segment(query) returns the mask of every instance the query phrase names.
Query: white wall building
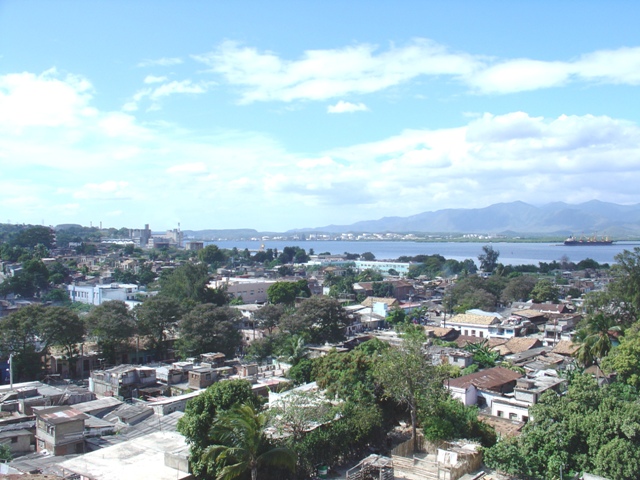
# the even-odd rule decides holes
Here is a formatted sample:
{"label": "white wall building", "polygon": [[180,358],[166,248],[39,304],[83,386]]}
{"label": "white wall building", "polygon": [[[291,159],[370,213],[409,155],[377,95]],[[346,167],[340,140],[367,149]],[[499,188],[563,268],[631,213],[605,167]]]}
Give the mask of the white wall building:
{"label": "white wall building", "polygon": [[209,283],[209,288],[226,288],[227,293],[231,294],[235,298],[241,297],[244,303],[265,303],[267,300],[267,291],[270,286],[277,282],[274,280],[230,277],[219,280],[215,280]]}
{"label": "white wall building", "polygon": [[95,305],[100,305],[104,302],[114,300],[122,301],[130,305],[136,302],[136,296],[139,291],[138,285],[134,284],[126,284],[112,283],[103,285],[76,285],[72,284],[67,286],[70,298],[72,302],[77,302]]}

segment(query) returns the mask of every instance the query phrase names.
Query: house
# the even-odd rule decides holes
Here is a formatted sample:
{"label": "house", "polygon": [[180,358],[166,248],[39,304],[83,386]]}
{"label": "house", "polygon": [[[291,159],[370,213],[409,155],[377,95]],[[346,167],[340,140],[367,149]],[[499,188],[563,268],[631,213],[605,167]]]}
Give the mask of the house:
{"label": "house", "polygon": [[55,406],[57,407],[39,408],[34,409],[34,413],[36,417],[36,444],[37,452],[43,452],[45,451],[57,456],[84,452],[84,437],[85,421],[88,417],[87,415],[67,406]]}
{"label": "house", "polygon": [[150,478],[157,480],[180,480],[193,478],[188,469],[188,446],[184,437],[176,432],[160,431],[142,436],[67,460],[59,465],[63,470],[71,473],[85,480],[124,480]]}
{"label": "house", "polygon": [[103,396],[116,396],[124,398],[128,398],[137,397],[139,389],[157,385],[155,369],[147,367],[128,365],[121,365],[107,370],[97,370],[92,372],[89,381],[89,389],[98,395]]}
{"label": "house", "polygon": [[458,314],[446,321],[446,326],[460,331],[461,335],[483,338],[490,338],[490,326],[501,324],[501,320],[497,316],[491,315],[466,314]]}
{"label": "house", "polygon": [[206,388],[211,385],[217,380],[217,376],[214,368],[207,366],[202,367],[197,367],[192,369],[188,374],[188,384],[189,388],[194,389],[202,389]]}
{"label": "house", "polygon": [[498,351],[502,357],[511,354],[519,353],[536,348],[543,347],[542,343],[539,339],[531,337],[513,337],[503,344],[497,346],[492,350]]}
{"label": "house", "polygon": [[102,285],[90,285],[88,284],[82,285],[75,283],[66,286],[71,302],[78,302],[97,306],[107,301],[111,301],[116,300],[125,302],[131,307],[138,303],[136,297],[139,291],[139,286],[136,284],[125,284],[113,283]]}
{"label": "house", "polygon": [[463,350],[445,347],[435,346],[431,346],[426,349],[427,355],[430,355],[433,365],[452,365],[457,366],[462,369],[470,366],[473,362],[473,355],[469,352]]}
{"label": "house", "polygon": [[8,447],[12,455],[30,453],[31,451],[31,440],[34,436],[33,433],[25,429],[18,429],[16,430],[10,430],[0,431],[0,444],[5,445]]}
{"label": "house", "polygon": [[529,419],[529,407],[537,403],[544,392],[548,390],[553,390],[558,392],[565,388],[567,380],[559,377],[553,372],[541,372],[537,375],[532,377],[524,377],[517,380],[513,397],[494,398],[491,405],[491,412],[493,416],[504,418],[521,422],[527,422]]}
{"label": "house", "polygon": [[480,406],[488,405],[490,407],[494,398],[502,396],[503,394],[512,392],[516,385],[516,381],[524,375],[512,370],[501,367],[495,367],[456,378],[447,380],[447,386],[453,398],[460,400],[466,406],[478,404]]}

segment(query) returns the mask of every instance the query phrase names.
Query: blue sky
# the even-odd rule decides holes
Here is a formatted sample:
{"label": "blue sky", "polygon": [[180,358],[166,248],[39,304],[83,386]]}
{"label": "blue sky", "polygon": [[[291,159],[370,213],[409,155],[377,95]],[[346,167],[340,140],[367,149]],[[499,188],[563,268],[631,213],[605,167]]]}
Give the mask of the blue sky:
{"label": "blue sky", "polygon": [[534,2],[410,1],[84,1],[6,0],[0,3],[0,222],[47,224],[74,223],[137,228],[148,222],[152,229],[252,228],[275,231],[413,214],[446,208],[471,208],[518,200],[534,204],[561,201],[576,203],[596,199],[624,204],[640,203],[640,29],[640,3],[631,1]]}

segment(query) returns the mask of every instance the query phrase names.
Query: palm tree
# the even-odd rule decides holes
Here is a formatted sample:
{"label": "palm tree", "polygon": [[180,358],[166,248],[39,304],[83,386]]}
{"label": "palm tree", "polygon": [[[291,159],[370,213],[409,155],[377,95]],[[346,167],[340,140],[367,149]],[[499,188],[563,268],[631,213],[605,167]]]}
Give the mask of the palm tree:
{"label": "palm tree", "polygon": [[227,411],[220,413],[214,422],[211,431],[211,437],[215,443],[207,448],[204,453],[205,458],[214,460],[217,471],[216,480],[230,480],[238,478],[250,470],[252,480],[257,480],[258,469],[266,465],[285,468],[294,471],[297,459],[295,453],[286,448],[273,446],[265,434],[265,428],[267,421],[266,415],[255,411],[251,405],[238,405]]}
{"label": "palm tree", "polygon": [[620,327],[616,325],[615,319],[600,312],[589,317],[585,327],[579,330],[576,335],[576,340],[581,344],[575,355],[577,360],[586,367],[595,364],[599,367],[600,361],[608,354],[612,347],[611,337],[611,333],[621,331]]}

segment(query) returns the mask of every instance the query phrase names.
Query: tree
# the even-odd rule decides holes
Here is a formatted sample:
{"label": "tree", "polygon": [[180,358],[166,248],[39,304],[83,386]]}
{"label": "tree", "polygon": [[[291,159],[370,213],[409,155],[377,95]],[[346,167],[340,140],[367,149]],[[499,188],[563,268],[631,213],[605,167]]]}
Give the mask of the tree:
{"label": "tree", "polygon": [[185,436],[186,440],[190,447],[190,466],[194,474],[200,478],[215,478],[216,467],[211,459],[205,458],[203,454],[207,447],[211,445],[210,432],[211,427],[218,413],[229,409],[236,404],[248,404],[258,408],[261,401],[253,394],[250,383],[245,380],[229,380],[215,383],[209,387],[200,395],[189,400],[186,406],[184,416],[178,421],[177,428],[180,433]]}
{"label": "tree", "polygon": [[373,253],[369,252],[365,252],[360,255],[360,258],[365,261],[373,261],[375,260],[375,256]]}
{"label": "tree", "polygon": [[640,324],[637,323],[626,331],[624,336],[620,340],[620,345],[612,349],[610,353],[602,360],[602,366],[604,371],[617,373],[618,379],[633,387],[640,389]]}
{"label": "tree", "polygon": [[425,357],[422,352],[422,342],[425,340],[418,335],[405,335],[401,346],[397,348],[390,348],[383,353],[374,366],[374,376],[384,390],[384,395],[407,407],[410,413],[414,451],[417,451],[417,437],[416,433],[418,420],[418,410],[420,399],[432,397],[433,393],[442,388],[442,384],[438,378],[435,368]]}
{"label": "tree", "polygon": [[502,302],[524,301],[528,300],[537,282],[535,277],[531,275],[524,275],[520,274],[517,276],[509,279],[507,284],[502,292],[501,296]]}
{"label": "tree", "polygon": [[310,297],[311,293],[306,280],[301,280],[293,282],[283,281],[276,282],[267,288],[267,295],[269,303],[278,304],[292,305],[297,297]]}
{"label": "tree", "polygon": [[129,340],[135,334],[136,328],[135,319],[125,303],[121,301],[109,301],[103,303],[95,308],[88,314],[86,318],[88,334],[96,339],[98,346],[105,357],[108,363],[112,364],[116,363],[118,353],[123,353]]}
{"label": "tree", "polygon": [[223,251],[219,249],[216,245],[209,245],[201,249],[198,253],[198,258],[207,264],[212,265],[220,264],[226,260],[226,257]]}
{"label": "tree", "polygon": [[612,347],[612,344],[610,335],[614,332],[620,332],[620,328],[613,317],[612,317],[601,312],[587,316],[583,325],[576,333],[575,340],[581,344],[575,355],[577,359],[583,366],[587,367],[593,364],[600,365],[600,361],[608,354]]}
{"label": "tree", "polygon": [[558,302],[559,292],[557,287],[548,279],[540,279],[536,284],[531,293],[534,302],[539,303],[549,302],[556,303]]}
{"label": "tree", "polygon": [[181,355],[185,358],[209,352],[221,352],[228,356],[233,356],[241,343],[241,336],[235,324],[241,315],[238,310],[227,307],[219,307],[209,304],[197,305],[178,322],[178,328],[180,335],[178,346]]}
{"label": "tree", "polygon": [[393,283],[389,282],[383,282],[374,282],[372,285],[373,295],[376,297],[380,297],[385,298],[390,297],[394,297],[395,293],[395,289]]}
{"label": "tree", "polygon": [[342,307],[340,303],[335,299],[330,297],[321,297],[317,296],[308,299],[303,302],[294,313],[283,318],[280,325],[281,329],[293,335],[297,334],[307,336],[310,343],[314,343],[323,344],[327,342],[331,343],[343,340],[345,337],[344,329],[349,321],[346,311]]}
{"label": "tree", "polygon": [[250,405],[237,405],[230,410],[220,413],[214,422],[211,431],[211,438],[215,443],[206,448],[204,454],[205,458],[214,460],[217,468],[216,480],[230,480],[241,477],[249,470],[252,480],[258,480],[258,469],[265,466],[286,468],[292,472],[295,468],[297,457],[289,448],[272,446],[265,433],[267,419],[266,415],[258,412]]}
{"label": "tree", "polygon": [[147,298],[143,303],[136,306],[134,312],[137,322],[138,333],[149,339],[151,349],[155,351],[158,355],[158,359],[163,358],[163,355],[166,350],[166,344],[167,334],[174,333],[182,314],[182,310],[179,303],[174,298],[157,295],[157,296]]}
{"label": "tree", "polygon": [[407,316],[404,310],[400,308],[394,308],[387,314],[386,321],[392,325],[396,325],[405,322],[407,318]]}
{"label": "tree", "polygon": [[41,340],[44,344],[47,351],[52,345],[61,348],[69,363],[71,377],[74,378],[76,374],[75,368],[79,354],[78,345],[83,342],[86,332],[86,326],[84,321],[79,317],[77,313],[65,307],[55,306],[51,306],[46,308],[38,326]]}
{"label": "tree", "polygon": [[30,249],[33,249],[36,245],[40,244],[49,249],[53,247],[55,238],[55,233],[51,228],[42,226],[32,226],[19,232],[12,237],[11,242],[12,245]]}
{"label": "tree", "polygon": [[480,261],[480,268],[485,272],[493,272],[497,265],[500,253],[498,250],[494,250],[491,245],[486,245],[482,247],[483,253],[478,256],[478,260]]}
{"label": "tree", "polygon": [[205,303],[214,303],[221,306],[228,303],[228,296],[224,290],[211,289],[208,285],[210,280],[207,266],[202,264],[187,263],[173,270],[162,274],[160,278],[160,294],[174,299],[186,307],[191,307],[198,304]]}
{"label": "tree", "polygon": [[45,306],[34,304],[20,309],[2,320],[0,324],[0,339],[3,356],[7,357],[13,353],[12,367],[15,379],[19,381],[34,380],[42,373],[42,353],[38,346],[39,327],[45,314]]}
{"label": "tree", "polygon": [[266,329],[270,336],[273,332],[273,331],[278,325],[285,311],[283,304],[266,304],[253,314],[253,319],[257,324],[260,329]]}
{"label": "tree", "polygon": [[543,394],[538,403],[530,408],[530,419],[517,439],[499,443],[485,451],[485,461],[488,466],[520,477],[525,476],[555,478],[560,473],[587,471],[612,479],[628,480],[637,479],[640,438],[637,433],[640,426],[640,405],[637,393],[621,388],[619,384],[608,385],[601,388],[591,376],[577,374],[572,380],[565,395],[550,390]]}

